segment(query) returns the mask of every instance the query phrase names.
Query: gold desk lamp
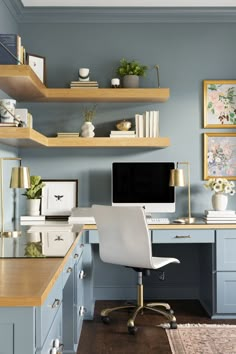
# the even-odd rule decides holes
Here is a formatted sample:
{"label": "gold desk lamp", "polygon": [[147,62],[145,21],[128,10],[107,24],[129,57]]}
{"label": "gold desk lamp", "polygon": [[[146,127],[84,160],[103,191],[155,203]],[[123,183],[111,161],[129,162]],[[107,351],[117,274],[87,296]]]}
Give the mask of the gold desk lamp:
{"label": "gold desk lamp", "polygon": [[30,186],[30,176],[29,169],[26,167],[22,167],[21,164],[21,158],[0,158],[0,180],[1,202],[1,231],[0,236],[3,237],[16,237],[20,235],[20,231],[5,231],[4,228],[4,196],[3,175],[3,161],[7,160],[8,161],[20,161],[20,166],[18,167],[14,167],[12,168],[10,184],[10,188],[29,188]]}
{"label": "gold desk lamp", "polygon": [[184,171],[183,169],[178,168],[179,165],[187,165],[187,171],[188,179],[187,183],[188,187],[188,217],[182,217],[176,220],[178,223],[178,221],[184,224],[191,224],[195,222],[195,218],[191,216],[191,200],[190,181],[190,166],[189,162],[177,162],[177,167],[176,169],[172,169],[170,172],[170,181],[169,185],[175,187],[183,187],[187,184],[185,184]]}

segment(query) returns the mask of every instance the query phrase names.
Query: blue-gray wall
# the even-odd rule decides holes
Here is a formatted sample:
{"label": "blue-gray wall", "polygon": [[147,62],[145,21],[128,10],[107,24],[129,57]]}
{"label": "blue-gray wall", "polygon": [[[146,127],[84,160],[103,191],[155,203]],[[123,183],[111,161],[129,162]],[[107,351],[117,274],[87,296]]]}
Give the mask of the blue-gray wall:
{"label": "blue-gray wall", "polygon": [[[171,146],[165,149],[45,149],[21,149],[20,155],[31,168],[31,174],[39,174],[44,178],[58,179],[73,178],[79,179],[79,206],[88,206],[94,203],[110,203],[110,170],[112,161],[189,161],[191,165],[192,199],[193,213],[200,214],[206,209],[211,207],[211,193],[203,188],[203,132],[217,131],[203,129],[202,80],[207,79],[235,79],[236,68],[235,64],[236,52],[235,40],[236,36],[236,23],[190,23],[166,23],[144,23],[138,20],[131,23],[108,22],[101,23],[91,22],[87,23],[64,21],[57,22],[52,16],[53,23],[47,23],[42,15],[41,20],[19,23],[19,31],[24,45],[28,52],[46,57],[47,87],[68,87],[70,81],[76,79],[79,67],[89,67],[91,71],[91,79],[98,80],[101,87],[109,87],[111,78],[116,76],[115,70],[121,58],[136,59],[150,67],[147,77],[141,79],[141,87],[152,87],[156,85],[155,63],[160,66],[161,87],[170,87],[170,98],[166,103],[156,104],[137,104],[133,103],[123,104],[98,104],[95,122],[97,136],[108,135],[115,122],[121,119],[134,117],[135,113],[142,113],[146,110],[160,110],[160,128],[161,136],[170,136]],[[78,131],[82,124],[82,110],[85,105],[77,103],[20,103],[17,107],[28,107],[33,115],[35,129],[49,136],[55,136],[58,131]],[[177,215],[187,211],[187,190],[177,190]],[[236,209],[235,197],[231,197],[229,207]],[[5,26],[6,32],[14,29],[14,23],[11,27]],[[226,132],[231,130],[220,130]]]}

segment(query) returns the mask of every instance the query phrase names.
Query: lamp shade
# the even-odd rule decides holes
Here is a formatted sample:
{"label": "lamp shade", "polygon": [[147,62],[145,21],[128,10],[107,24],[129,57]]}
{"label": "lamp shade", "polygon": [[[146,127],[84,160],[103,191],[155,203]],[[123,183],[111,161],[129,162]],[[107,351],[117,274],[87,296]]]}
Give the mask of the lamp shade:
{"label": "lamp shade", "polygon": [[29,168],[27,167],[23,167],[19,166],[21,167],[13,167],[12,170],[10,184],[10,188],[30,188],[30,177]]}
{"label": "lamp shade", "polygon": [[170,172],[170,180],[169,185],[175,187],[181,187],[185,186],[185,182],[184,173],[183,169],[178,169],[172,169]]}

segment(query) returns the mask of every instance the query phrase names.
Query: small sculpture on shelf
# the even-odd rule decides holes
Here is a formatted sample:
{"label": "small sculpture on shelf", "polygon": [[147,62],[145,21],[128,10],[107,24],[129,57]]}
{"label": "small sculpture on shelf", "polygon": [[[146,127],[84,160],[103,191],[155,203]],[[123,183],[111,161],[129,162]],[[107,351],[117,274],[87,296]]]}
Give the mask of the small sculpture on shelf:
{"label": "small sculpture on shelf", "polygon": [[96,113],[96,109],[97,107],[95,104],[93,107],[89,108],[86,107],[83,111],[84,122],[81,128],[82,132],[81,133],[82,137],[94,137],[95,135],[94,130],[95,128],[93,124],[92,123]]}

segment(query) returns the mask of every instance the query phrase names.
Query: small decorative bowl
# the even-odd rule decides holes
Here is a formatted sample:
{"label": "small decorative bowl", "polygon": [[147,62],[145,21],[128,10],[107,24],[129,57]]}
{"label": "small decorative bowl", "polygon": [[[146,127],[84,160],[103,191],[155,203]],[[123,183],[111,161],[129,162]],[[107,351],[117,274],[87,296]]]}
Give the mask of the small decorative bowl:
{"label": "small decorative bowl", "polygon": [[116,128],[121,131],[127,131],[131,128],[131,124],[132,125],[130,121],[123,120],[121,121],[116,124]]}

